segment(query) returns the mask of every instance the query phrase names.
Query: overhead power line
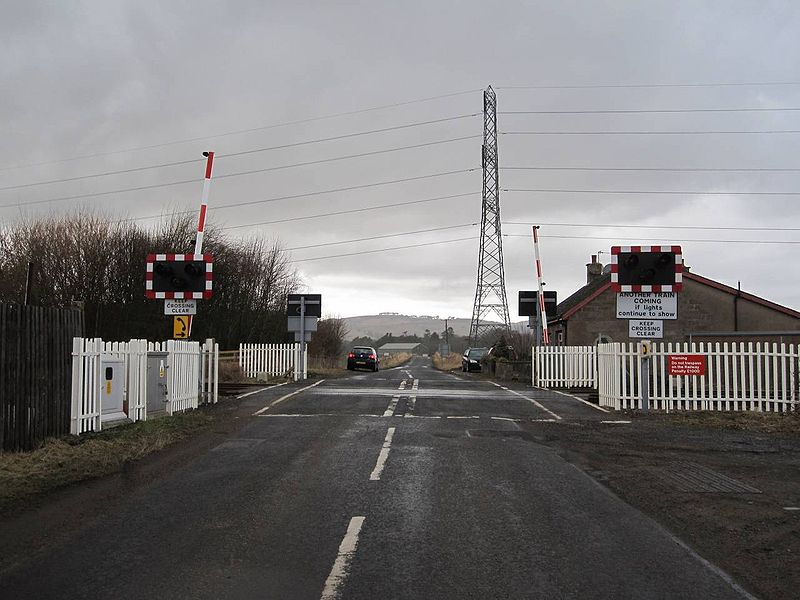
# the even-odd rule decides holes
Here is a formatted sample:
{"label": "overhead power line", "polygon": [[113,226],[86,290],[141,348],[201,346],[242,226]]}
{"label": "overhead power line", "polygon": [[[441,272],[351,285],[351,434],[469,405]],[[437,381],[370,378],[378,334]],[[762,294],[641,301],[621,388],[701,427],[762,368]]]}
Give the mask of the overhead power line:
{"label": "overhead power line", "polygon": [[789,232],[800,231],[800,228],[764,227],[745,227],[723,226],[676,225],[657,225],[635,224],[617,224],[595,223],[559,223],[504,221],[502,225],[519,225],[530,226],[535,225],[561,227],[615,228],[656,229],[714,230],[727,231],[785,231]]}
{"label": "overhead power line", "polygon": [[500,168],[507,170],[555,171],[621,172],[800,172],[800,168],[780,168],[758,167],[749,168],[745,167],[726,168],[678,167],[598,167],[566,166],[509,166]]}
{"label": "overhead power line", "polygon": [[657,130],[653,131],[503,131],[500,135],[565,135],[569,136],[574,135],[739,135],[762,134],[766,135],[773,134],[795,134],[800,133],[800,130],[730,130],[726,131],[718,130],[700,130],[666,131]]}
{"label": "overhead power line", "polygon": [[[800,240],[796,241],[782,240],[741,240],[719,239],[648,239],[648,241],[665,242],[698,243],[729,243],[752,244],[800,244]],[[602,240],[631,241],[640,241],[642,238],[626,238],[595,236],[578,236],[556,235],[545,235],[543,234],[539,237],[554,239],[579,239]],[[530,234],[502,234],[506,237],[525,237],[530,238]]]}
{"label": "overhead power line", "polygon": [[[273,146],[256,148],[242,151],[216,155],[216,159],[230,158],[264,152],[352,138],[374,134],[400,130],[458,120],[478,116],[479,112],[474,114],[463,115],[400,125],[309,140]],[[130,168],[72,177],[0,187],[0,191],[26,188],[50,184],[62,183],[94,178],[117,175],[195,163],[204,162],[203,158],[155,164],[140,167]],[[370,154],[365,153],[354,156],[365,156]],[[316,164],[314,161],[300,164]],[[420,146],[409,146],[406,148],[414,148]],[[456,139],[470,139],[469,137]]]}
{"label": "overhead power line", "polygon": [[388,238],[442,231],[477,226],[478,222],[465,224],[439,227],[398,233],[381,235],[331,242],[288,248],[284,251],[291,251],[315,248],[352,243],[362,242]]}
{"label": "overhead power line", "polygon": [[290,263],[308,262],[329,259],[362,255],[387,252],[415,248],[446,244],[467,241],[476,241],[476,237],[463,237],[454,239],[401,246],[379,249],[333,255],[329,255],[288,261]]}
{"label": "overhead power line", "polygon": [[741,196],[791,196],[800,195],[800,192],[787,192],[729,191],[709,191],[695,190],[691,191],[665,190],[607,190],[583,189],[530,188],[525,189],[517,188],[505,188],[504,192],[558,193],[595,194],[616,194],[625,195],[629,194],[700,195]]}
{"label": "overhead power line", "polygon": [[431,202],[449,199],[480,195],[480,192],[469,192],[467,193],[457,194],[424,199],[373,206],[364,206],[353,209],[336,211],[296,217],[292,217],[281,219],[236,225],[225,226],[218,228],[225,230],[236,229],[291,222],[351,214],[360,214],[369,211],[373,211]]}
{"label": "overhead power line", "polygon": [[395,103],[376,106],[302,119],[287,121],[279,123],[229,131],[210,135],[188,138],[155,144],[132,147],[110,151],[100,152],[47,161],[17,165],[0,168],[0,171],[4,171],[67,162],[72,161],[153,149],[186,143],[210,140],[230,136],[319,121],[388,109],[463,95],[482,91],[479,89],[473,89]]}
{"label": "overhead power line", "polygon": [[494,88],[498,90],[573,89],[606,89],[657,88],[697,88],[720,87],[756,87],[779,86],[793,86],[800,85],[800,81],[767,81],[765,82],[706,82],[684,83],[663,83],[603,84],[551,85],[546,84],[534,85],[500,86]]}
{"label": "overhead power line", "polygon": [[571,115],[588,114],[660,114],[683,113],[727,113],[750,112],[769,112],[800,111],[800,107],[757,107],[749,108],[745,107],[743,108],[692,108],[670,109],[600,109],[578,110],[539,110],[505,111],[498,112],[498,114],[509,115],[524,115],[533,114],[548,115],[567,114]]}
{"label": "overhead power line", "polygon": [[[184,180],[118,189],[114,190],[34,200],[30,200],[0,205],[0,208],[21,207],[40,204],[98,197],[181,185],[202,181],[202,178],[193,178]],[[474,138],[479,136],[467,136],[465,137],[414,145],[410,146],[346,156],[281,166],[251,170],[215,176],[215,180],[230,178],[278,170],[282,169],[360,157],[434,145]]]}
{"label": "overhead power line", "polygon": [[[425,175],[384,181],[330,189],[285,196],[276,197],[265,199],[213,206],[210,210],[215,212],[221,210],[232,208],[280,201],[321,195],[345,191],[350,191],[406,182],[422,180],[470,172],[477,170],[479,168],[472,168],[436,173]],[[132,221],[136,221],[163,218],[164,214],[162,214],[126,219]],[[197,211],[191,210],[186,211],[178,211],[170,214],[176,215],[189,214],[193,214]]]}

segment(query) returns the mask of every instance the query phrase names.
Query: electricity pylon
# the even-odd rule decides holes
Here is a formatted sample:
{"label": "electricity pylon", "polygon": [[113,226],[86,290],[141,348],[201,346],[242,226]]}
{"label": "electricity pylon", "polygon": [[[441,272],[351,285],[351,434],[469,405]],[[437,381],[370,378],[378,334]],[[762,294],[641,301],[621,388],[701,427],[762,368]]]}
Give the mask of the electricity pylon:
{"label": "electricity pylon", "polygon": [[477,284],[470,333],[470,345],[476,344],[482,335],[489,331],[501,328],[507,333],[510,329],[510,324],[504,274],[500,209],[499,187],[496,95],[491,86],[484,91],[484,134],[482,150],[483,183],[482,192],[482,212]]}

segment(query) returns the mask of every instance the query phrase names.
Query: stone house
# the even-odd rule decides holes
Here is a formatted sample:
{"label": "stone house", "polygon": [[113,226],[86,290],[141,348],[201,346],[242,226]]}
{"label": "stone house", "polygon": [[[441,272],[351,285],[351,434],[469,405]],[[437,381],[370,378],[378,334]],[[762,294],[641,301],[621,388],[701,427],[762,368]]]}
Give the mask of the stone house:
{"label": "stone house", "polygon": [[[800,312],[691,272],[688,267],[684,267],[683,290],[677,293],[677,320],[663,320],[663,342],[712,341],[775,341],[800,342]],[[611,287],[610,274],[604,272],[603,265],[597,261],[597,256],[592,256],[592,262],[587,265],[587,284],[557,305],[557,318],[548,320],[553,343],[559,345],[591,345],[601,342],[614,341],[619,342],[634,341],[629,335],[628,319],[617,319],[617,298]]]}

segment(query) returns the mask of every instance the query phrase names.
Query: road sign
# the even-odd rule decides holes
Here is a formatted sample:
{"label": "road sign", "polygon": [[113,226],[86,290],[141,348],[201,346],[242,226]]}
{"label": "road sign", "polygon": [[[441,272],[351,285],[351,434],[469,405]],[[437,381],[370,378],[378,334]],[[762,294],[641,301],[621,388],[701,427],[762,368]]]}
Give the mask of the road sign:
{"label": "road sign", "polygon": [[193,299],[188,300],[166,299],[164,305],[164,314],[168,316],[171,315],[196,315],[197,307],[197,301]]}
{"label": "road sign", "polygon": [[[538,299],[538,291],[519,291],[519,295],[518,300],[519,308],[518,312],[519,316],[536,316],[536,306]],[[546,317],[551,320],[557,316],[557,292],[553,291],[545,291],[544,294]]]}
{"label": "road sign", "polygon": [[189,339],[191,332],[191,325],[192,317],[189,315],[182,315],[178,316],[174,316],[173,327],[173,338],[178,339]]}
{"label": "road sign", "polygon": [[318,318],[306,316],[305,319],[304,327],[301,327],[301,320],[299,316],[289,316],[287,319],[287,330],[291,332],[299,332],[303,330],[309,332],[317,331]]}
{"label": "road sign", "polygon": [[659,339],[663,338],[663,320],[629,320],[629,338],[648,339]]}
{"label": "road sign", "polygon": [[616,292],[679,292],[682,288],[683,261],[681,246],[612,246],[611,251],[611,282],[612,290]]}
{"label": "road sign", "polygon": [[287,304],[287,316],[291,316],[300,317],[301,298],[304,300],[306,317],[321,317],[321,294],[289,294]]}
{"label": "road sign", "polygon": [[677,376],[696,375],[705,375],[706,371],[706,359],[705,355],[687,354],[668,355],[668,371],[669,375]]}
{"label": "road sign", "polygon": [[617,294],[617,319],[660,319],[673,320],[677,319],[677,296],[676,292],[646,293],[625,292]]}

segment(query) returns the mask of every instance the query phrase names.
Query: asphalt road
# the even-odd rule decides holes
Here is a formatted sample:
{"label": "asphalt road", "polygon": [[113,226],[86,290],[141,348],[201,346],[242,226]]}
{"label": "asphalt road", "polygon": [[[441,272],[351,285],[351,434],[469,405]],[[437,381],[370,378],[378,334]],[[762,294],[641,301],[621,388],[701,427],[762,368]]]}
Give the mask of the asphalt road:
{"label": "asphalt road", "polygon": [[98,518],[0,578],[0,599],[82,598],[457,599],[527,598],[536,599],[739,599],[749,597],[720,572],[650,519],[622,501],[528,433],[538,423],[567,427],[582,419],[606,420],[608,415],[573,398],[518,386],[500,386],[468,376],[456,376],[435,371],[425,359],[416,359],[406,367],[309,384],[295,384],[252,395],[245,400],[253,415],[234,436],[108,505],[98,501]]}

